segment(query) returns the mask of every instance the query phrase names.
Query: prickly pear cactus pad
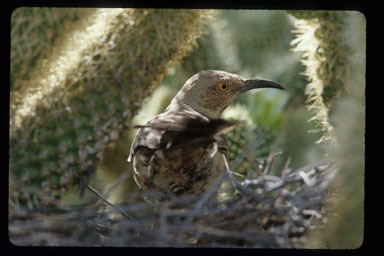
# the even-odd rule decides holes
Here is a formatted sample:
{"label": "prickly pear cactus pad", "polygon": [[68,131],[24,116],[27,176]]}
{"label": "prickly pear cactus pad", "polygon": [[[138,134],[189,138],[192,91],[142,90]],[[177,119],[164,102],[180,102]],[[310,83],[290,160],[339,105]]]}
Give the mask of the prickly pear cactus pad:
{"label": "prickly pear cactus pad", "polygon": [[[114,147],[121,133],[130,126],[131,117],[140,109],[142,101],[161,80],[169,68],[181,62],[196,44],[196,38],[203,34],[203,26],[212,16],[212,11],[193,10],[113,9],[21,8],[15,10],[12,16],[11,76],[10,121],[10,156],[9,160],[10,184],[10,204],[34,207],[35,203],[57,205],[61,197],[76,183],[80,181],[86,183],[89,176],[96,168],[105,151]],[[41,37],[44,45],[37,43],[29,44],[29,38]],[[40,27],[32,22],[36,18]]]}

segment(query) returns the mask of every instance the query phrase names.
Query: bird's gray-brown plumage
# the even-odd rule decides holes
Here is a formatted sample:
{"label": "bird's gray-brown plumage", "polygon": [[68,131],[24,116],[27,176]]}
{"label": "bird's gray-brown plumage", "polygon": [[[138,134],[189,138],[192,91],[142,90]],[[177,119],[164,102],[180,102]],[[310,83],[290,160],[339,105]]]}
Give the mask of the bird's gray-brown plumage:
{"label": "bird's gray-brown plumage", "polygon": [[134,178],[139,187],[144,191],[159,192],[164,195],[200,196],[207,188],[225,169],[223,155],[229,150],[224,134],[236,125],[237,121],[228,121],[220,119],[223,110],[241,93],[254,88],[273,88],[284,89],[279,85],[269,81],[256,79],[246,80],[240,76],[222,71],[206,70],[196,74],[189,79],[171,102],[165,111],[142,125],[137,126],[138,130],[132,145],[128,161],[133,158]]}

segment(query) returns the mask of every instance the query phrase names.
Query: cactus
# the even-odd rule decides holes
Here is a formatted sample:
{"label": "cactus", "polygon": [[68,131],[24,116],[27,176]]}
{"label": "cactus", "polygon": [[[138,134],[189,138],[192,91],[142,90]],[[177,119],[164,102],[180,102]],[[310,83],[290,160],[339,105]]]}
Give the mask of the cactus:
{"label": "cactus", "polygon": [[[29,71],[28,81],[15,70],[14,81],[18,86],[11,86],[10,129],[10,195],[12,204],[29,205],[34,202],[57,205],[61,197],[75,184],[95,170],[105,151],[114,147],[122,132],[129,127],[131,118],[138,111],[142,101],[160,81],[169,68],[181,62],[196,44],[196,38],[204,33],[203,26],[211,17],[211,11],[193,10],[112,9],[78,9],[69,11],[83,14],[79,20],[75,19],[68,26],[58,27],[60,38],[56,39],[46,58],[37,60],[33,70]],[[57,15],[61,15],[60,11],[46,7],[45,12],[53,12]],[[14,14],[13,20],[20,20],[15,16],[24,14],[23,10]],[[17,63],[22,56],[14,56],[13,62]],[[63,8],[63,15],[68,11]],[[14,22],[12,28],[18,25]]]}
{"label": "cactus", "polygon": [[344,78],[346,69],[346,57],[348,52],[342,31],[343,27],[343,12],[333,11],[290,11],[289,13],[298,18],[295,23],[296,29],[294,32],[297,38],[290,43],[294,46],[293,51],[304,51],[302,62],[306,68],[305,74],[309,82],[306,88],[306,94],[308,95],[307,104],[308,110],[312,110],[316,113],[311,120],[314,120],[320,128],[314,131],[321,131],[325,134],[318,140],[318,143],[332,143],[336,142],[333,125],[329,121],[328,117],[334,103],[345,90]]}
{"label": "cactus", "polygon": [[[223,116],[224,119],[233,119],[243,121],[244,124],[238,126],[226,134],[229,147],[228,154],[228,159],[231,164],[236,165],[234,171],[235,171],[243,175],[255,175],[255,173],[258,168],[257,159],[260,158],[267,157],[269,152],[271,151],[271,147],[275,139],[275,134],[254,123],[248,109],[242,105],[236,104],[237,105],[230,106],[224,111]],[[236,159],[249,146],[253,147],[243,156],[245,157]],[[250,146],[256,141],[259,136],[263,136],[256,145]]]}
{"label": "cactus", "polygon": [[59,38],[62,31],[67,29],[80,19],[89,16],[93,11],[92,9],[64,8],[16,8],[12,14],[11,19],[11,76],[11,89],[14,90],[19,88],[24,81],[29,80],[31,68],[36,66],[38,60],[46,59],[52,52],[52,47],[55,43],[57,38]]}
{"label": "cactus", "polygon": [[306,68],[305,74],[309,81],[306,91],[308,95],[309,109],[315,110],[315,116],[311,119],[316,121],[324,133],[319,142],[323,143],[326,153],[338,164],[338,169],[330,187],[329,202],[335,215],[330,215],[328,228],[320,232],[315,233],[307,246],[312,247],[343,248],[356,248],[360,246],[363,240],[364,192],[364,140],[365,100],[364,96],[365,84],[365,53],[366,45],[365,38],[366,34],[365,30],[366,22],[362,14],[354,11],[330,11],[312,12],[293,11],[289,13],[300,19],[295,22],[297,37],[292,43],[296,45],[293,51],[304,51],[303,59],[302,61]]}

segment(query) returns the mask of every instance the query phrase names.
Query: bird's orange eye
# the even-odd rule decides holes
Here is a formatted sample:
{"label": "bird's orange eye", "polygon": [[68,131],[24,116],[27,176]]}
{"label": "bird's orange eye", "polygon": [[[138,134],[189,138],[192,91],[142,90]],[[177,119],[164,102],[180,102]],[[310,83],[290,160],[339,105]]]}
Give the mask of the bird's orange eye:
{"label": "bird's orange eye", "polygon": [[229,86],[225,83],[220,83],[219,86],[220,90],[224,91],[228,90]]}

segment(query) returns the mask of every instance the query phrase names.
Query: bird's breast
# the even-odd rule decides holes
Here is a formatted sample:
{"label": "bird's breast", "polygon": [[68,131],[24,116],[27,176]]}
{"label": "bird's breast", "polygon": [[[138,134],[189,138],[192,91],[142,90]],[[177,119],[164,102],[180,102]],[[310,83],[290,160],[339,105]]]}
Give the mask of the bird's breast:
{"label": "bird's breast", "polygon": [[209,143],[195,143],[183,144],[166,149],[165,148],[153,150],[139,148],[134,157],[135,181],[144,191],[149,190],[154,190],[161,193],[179,195],[193,195],[197,196],[206,190],[206,188],[224,169],[224,165],[221,154],[217,149],[217,145],[213,142]]}

